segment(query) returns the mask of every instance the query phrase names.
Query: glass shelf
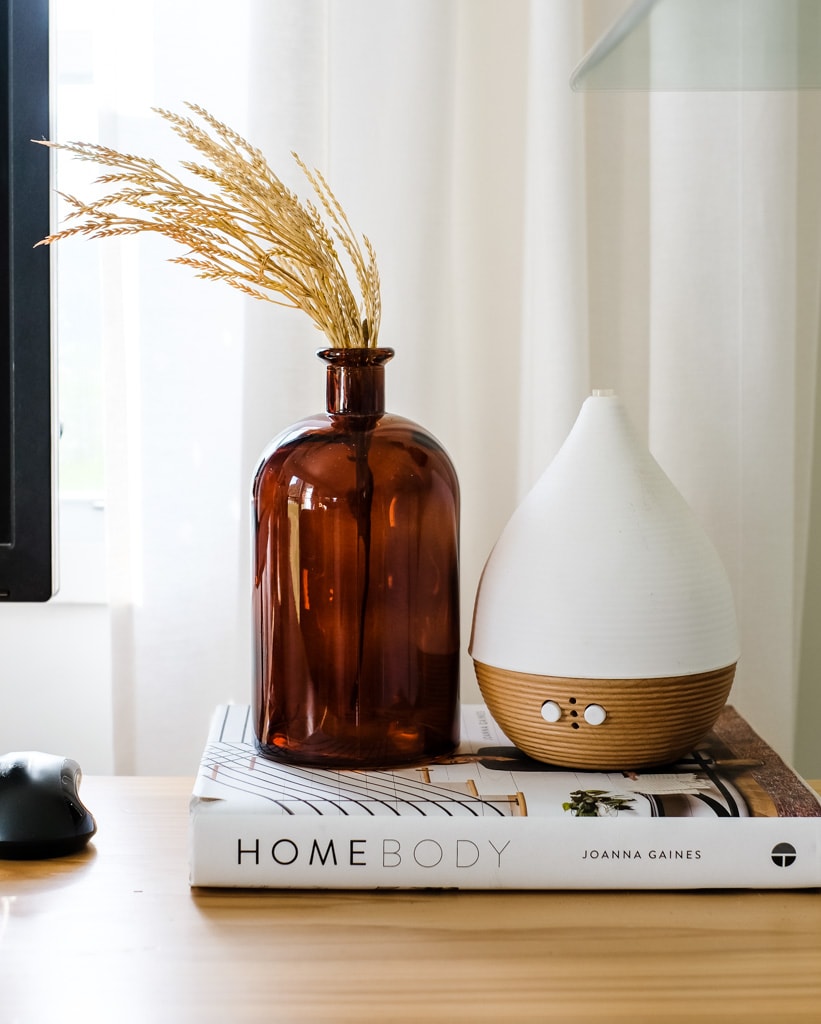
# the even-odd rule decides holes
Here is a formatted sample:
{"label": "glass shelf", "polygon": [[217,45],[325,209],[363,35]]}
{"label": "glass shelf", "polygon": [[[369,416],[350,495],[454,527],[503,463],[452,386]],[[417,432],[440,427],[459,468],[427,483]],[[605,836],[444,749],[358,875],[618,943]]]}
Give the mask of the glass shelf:
{"label": "glass shelf", "polygon": [[821,88],[821,4],[816,0],[635,0],[607,32],[591,49],[570,77],[572,90],[673,91],[784,90]]}

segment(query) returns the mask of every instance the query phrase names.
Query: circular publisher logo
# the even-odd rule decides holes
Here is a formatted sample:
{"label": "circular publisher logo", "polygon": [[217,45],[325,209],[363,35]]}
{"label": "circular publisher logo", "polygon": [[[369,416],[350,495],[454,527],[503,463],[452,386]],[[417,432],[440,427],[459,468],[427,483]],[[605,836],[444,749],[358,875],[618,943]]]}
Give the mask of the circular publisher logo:
{"label": "circular publisher logo", "polygon": [[788,843],[783,842],[776,845],[771,852],[771,856],[774,864],[779,867],[789,867],[795,862],[797,854],[795,847]]}

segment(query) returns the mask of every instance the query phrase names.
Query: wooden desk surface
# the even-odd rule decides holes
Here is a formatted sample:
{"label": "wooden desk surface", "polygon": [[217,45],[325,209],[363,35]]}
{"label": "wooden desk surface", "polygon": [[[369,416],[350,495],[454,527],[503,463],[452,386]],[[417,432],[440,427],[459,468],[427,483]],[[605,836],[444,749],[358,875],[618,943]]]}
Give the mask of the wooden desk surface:
{"label": "wooden desk surface", "polygon": [[99,833],[84,855],[47,862],[0,862],[0,1024],[217,1022],[393,1022],[650,1021],[660,1024],[702,1021],[821,1022],[821,893],[816,891],[669,893],[256,892],[189,889],[187,878],[187,808],[191,779],[85,778],[81,793],[98,820]]}

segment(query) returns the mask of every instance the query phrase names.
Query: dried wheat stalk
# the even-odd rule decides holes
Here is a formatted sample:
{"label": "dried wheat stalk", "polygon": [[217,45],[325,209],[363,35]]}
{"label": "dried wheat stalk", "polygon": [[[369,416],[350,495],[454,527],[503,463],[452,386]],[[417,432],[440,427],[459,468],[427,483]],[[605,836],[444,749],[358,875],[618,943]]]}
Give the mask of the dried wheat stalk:
{"label": "dried wheat stalk", "polygon": [[[306,312],[334,347],[376,347],[381,317],[380,283],[374,250],[366,236],[359,241],[325,178],[317,171],[310,171],[295,153],[294,158],[318,198],[322,213],[311,201],[303,201],[274,174],[261,152],[201,107],[187,104],[195,119],[156,109],[176,133],[208,162],[182,161],[180,165],[208,188],[204,191],[187,183],[151,159],[123,153],[95,143],[37,141],[112,170],[95,180],[113,191],[87,203],[71,195],[62,196],[72,209],[65,220],[71,223],[37,243],[43,245],[76,235],[100,238],[150,231],[162,234],[185,247],[186,253],[170,260],[193,268],[199,278],[222,280],[252,296]],[[360,298],[355,297],[337,243],[353,269]]]}

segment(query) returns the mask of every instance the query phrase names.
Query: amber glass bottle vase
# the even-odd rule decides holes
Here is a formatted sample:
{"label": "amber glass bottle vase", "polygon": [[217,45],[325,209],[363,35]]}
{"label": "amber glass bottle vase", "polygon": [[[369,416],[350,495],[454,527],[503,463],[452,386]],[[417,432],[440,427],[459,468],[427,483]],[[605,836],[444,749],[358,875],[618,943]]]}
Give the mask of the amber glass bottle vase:
{"label": "amber glass bottle vase", "polygon": [[459,610],[458,554],[459,496],[457,477],[448,455],[431,434],[413,422],[384,412],[385,364],[394,353],[391,349],[325,349],[318,354],[327,363],[326,412],[301,421],[278,436],[261,459],[253,484],[254,543],[255,723],[257,747],[264,756],[297,764],[327,767],[385,767],[424,761],[451,751],[458,741]]}

